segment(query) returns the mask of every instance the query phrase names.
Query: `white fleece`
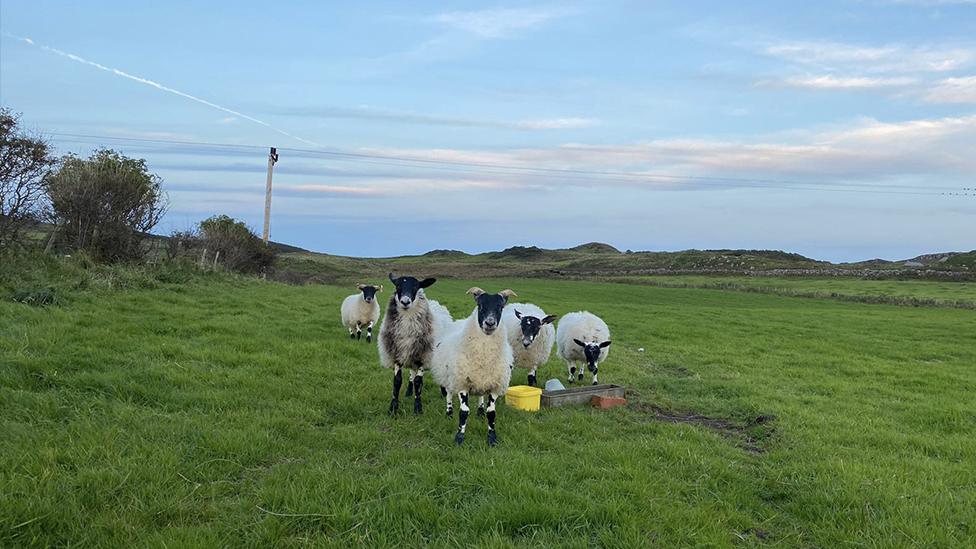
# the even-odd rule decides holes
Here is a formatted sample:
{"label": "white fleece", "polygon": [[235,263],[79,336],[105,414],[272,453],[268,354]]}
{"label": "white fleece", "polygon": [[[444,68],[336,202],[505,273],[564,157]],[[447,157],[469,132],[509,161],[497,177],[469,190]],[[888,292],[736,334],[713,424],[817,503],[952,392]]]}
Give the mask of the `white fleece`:
{"label": "white fleece", "polygon": [[513,358],[504,324],[500,325],[492,335],[485,335],[478,323],[478,313],[476,308],[466,320],[454,322],[450,331],[439,342],[434,350],[431,362],[431,372],[436,382],[447,389],[449,397],[462,391],[476,395],[496,394],[501,395],[506,392],[510,381]]}
{"label": "white fleece", "polygon": [[515,315],[516,309],[522,316],[532,316],[541,320],[547,315],[541,308],[533,304],[507,304],[503,311],[502,323],[506,327],[511,348],[513,352],[515,367],[534,370],[539,366],[546,363],[550,357],[555,337],[555,329],[552,323],[541,326],[539,333],[527,349],[523,346],[522,341],[521,321]]}
{"label": "white fleece", "polygon": [[344,299],[341,305],[341,317],[343,325],[351,331],[357,330],[357,325],[364,327],[379,320],[380,312],[380,305],[375,297],[371,303],[367,303],[363,298],[362,292],[349,296]]}
{"label": "white fleece", "polygon": [[[559,320],[556,332],[556,339],[557,351],[562,358],[568,362],[585,362],[586,359],[583,348],[575,343],[574,338],[587,343],[593,342],[600,343],[610,339],[610,330],[604,321],[590,312],[583,311],[566,314]],[[602,349],[597,363],[604,361],[608,355],[610,347],[609,346]]]}

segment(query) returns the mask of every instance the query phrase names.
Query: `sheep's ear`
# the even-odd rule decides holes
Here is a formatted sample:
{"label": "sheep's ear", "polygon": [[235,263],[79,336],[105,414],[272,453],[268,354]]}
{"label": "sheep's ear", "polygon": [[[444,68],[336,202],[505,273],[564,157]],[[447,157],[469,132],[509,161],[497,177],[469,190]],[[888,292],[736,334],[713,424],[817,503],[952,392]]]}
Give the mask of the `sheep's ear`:
{"label": "sheep's ear", "polygon": [[378,287],[377,292],[380,293],[383,291],[383,286],[382,284]]}
{"label": "sheep's ear", "polygon": [[476,300],[481,295],[485,293],[485,291],[478,287],[472,287],[465,293],[469,295],[473,295]]}
{"label": "sheep's ear", "polygon": [[421,288],[426,288],[432,285],[436,282],[436,278],[427,278],[419,282],[420,289]]}
{"label": "sheep's ear", "polygon": [[360,290],[364,290],[362,289],[366,286],[363,284],[357,284],[357,289]]}
{"label": "sheep's ear", "polygon": [[608,340],[601,343],[599,344],[600,348],[604,348],[610,346],[612,342]]}
{"label": "sheep's ear", "polygon": [[584,342],[583,342],[578,339],[574,339],[573,341],[579,346],[584,347],[586,346]]}
{"label": "sheep's ear", "polygon": [[513,290],[509,289],[505,289],[501,291],[497,294],[507,299],[510,297],[517,297],[517,295]]}
{"label": "sheep's ear", "polygon": [[392,272],[390,272],[388,276],[390,281],[395,284],[396,283],[396,279],[394,277]]}
{"label": "sheep's ear", "polygon": [[541,324],[543,324],[543,325],[552,323],[557,319],[557,315],[547,315],[541,320]]}
{"label": "sheep's ear", "polygon": [[516,309],[515,308],[514,313],[517,319],[521,319],[522,317],[521,313]]}

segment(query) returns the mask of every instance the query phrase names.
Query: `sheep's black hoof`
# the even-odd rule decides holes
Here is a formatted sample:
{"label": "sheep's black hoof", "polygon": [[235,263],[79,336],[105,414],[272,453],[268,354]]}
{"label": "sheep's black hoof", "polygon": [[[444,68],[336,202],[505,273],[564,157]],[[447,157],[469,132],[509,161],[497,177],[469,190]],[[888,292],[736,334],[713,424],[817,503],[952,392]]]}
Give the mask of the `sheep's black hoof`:
{"label": "sheep's black hoof", "polygon": [[598,381],[594,381],[593,380],[592,385],[598,385]]}
{"label": "sheep's black hoof", "polygon": [[389,409],[389,415],[393,416],[397,413],[399,408],[399,404],[398,399],[395,398],[391,400],[391,401]]}
{"label": "sheep's black hoof", "polygon": [[367,335],[366,341],[368,342],[366,343],[370,343],[371,341],[371,335]]}
{"label": "sheep's black hoof", "polygon": [[356,335],[356,339],[359,340],[360,340],[362,336],[362,332],[357,332]]}
{"label": "sheep's black hoof", "polygon": [[356,339],[356,337],[354,333],[350,332],[350,338],[352,339]]}
{"label": "sheep's black hoof", "polygon": [[497,438],[496,433],[493,429],[488,432],[487,440],[489,446],[493,447],[497,445]]}
{"label": "sheep's black hoof", "polygon": [[578,381],[582,381],[583,377],[584,377],[582,373],[579,373],[578,376]]}
{"label": "sheep's black hoof", "polygon": [[415,399],[414,402],[414,414],[422,414],[423,410],[422,405],[422,401],[419,399]]}
{"label": "sheep's black hoof", "polygon": [[536,384],[536,376],[534,375],[529,375],[528,378],[528,385],[534,387]]}
{"label": "sheep's black hoof", "polygon": [[448,408],[446,411],[446,416],[448,417],[452,417],[453,415],[453,408]]}
{"label": "sheep's black hoof", "polygon": [[456,445],[460,446],[463,444],[465,436],[464,433],[459,431],[456,435],[455,437],[455,441]]}
{"label": "sheep's black hoof", "polygon": [[405,395],[408,396],[412,396],[414,391],[413,383],[412,381],[408,381]]}

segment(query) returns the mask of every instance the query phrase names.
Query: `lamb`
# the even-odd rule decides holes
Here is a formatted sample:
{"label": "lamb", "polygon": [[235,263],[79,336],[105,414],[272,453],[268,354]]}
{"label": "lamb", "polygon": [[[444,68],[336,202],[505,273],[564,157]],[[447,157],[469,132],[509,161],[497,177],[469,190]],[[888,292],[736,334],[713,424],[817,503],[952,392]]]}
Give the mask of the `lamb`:
{"label": "lamb", "polygon": [[511,375],[513,355],[502,316],[503,309],[509,297],[516,295],[512,290],[504,290],[495,295],[475,287],[468,290],[468,294],[473,295],[477,306],[468,318],[454,323],[450,332],[437,343],[431,362],[431,373],[446,391],[448,416],[452,413],[452,395],[456,394],[459,398],[459,426],[454,441],[459,445],[463,444],[469,411],[469,394],[488,396],[487,413],[488,434],[487,439],[490,446],[497,445],[495,423],[497,398],[507,391]]}
{"label": "lamb", "polygon": [[574,377],[578,376],[578,380],[582,380],[583,376],[582,366],[577,370],[576,363],[585,361],[589,370],[593,374],[592,385],[598,384],[598,366],[608,355],[611,342],[609,329],[604,321],[592,313],[582,311],[566,314],[560,319],[556,332],[557,351],[562,358],[566,360],[569,373],[569,382],[574,383]]}
{"label": "lamb", "polygon": [[402,382],[402,367],[410,369],[410,377],[407,395],[414,394],[414,414],[422,413],[421,393],[423,382],[424,368],[428,367],[436,338],[453,322],[447,309],[435,301],[427,299],[423,289],[436,283],[436,278],[417,279],[408,275],[395,278],[391,272],[388,277],[395,286],[395,292],[391,296],[380,332],[378,349],[381,366],[394,370],[392,398],[389,409],[390,415],[395,415],[399,408],[399,395]]}
{"label": "lamb", "polygon": [[506,327],[509,341],[514,355],[514,367],[528,369],[528,385],[535,386],[537,381],[536,374],[537,368],[547,362],[550,356],[555,338],[555,330],[552,324],[556,320],[556,315],[548,315],[540,308],[533,304],[508,304],[503,311],[503,323]]}
{"label": "lamb", "polygon": [[375,294],[382,292],[383,285],[378,286],[360,284],[356,285],[360,293],[351,295],[345,298],[341,305],[341,315],[342,323],[348,328],[351,339],[362,339],[362,326],[366,324],[367,332],[366,342],[371,342],[373,325],[379,320],[380,307]]}

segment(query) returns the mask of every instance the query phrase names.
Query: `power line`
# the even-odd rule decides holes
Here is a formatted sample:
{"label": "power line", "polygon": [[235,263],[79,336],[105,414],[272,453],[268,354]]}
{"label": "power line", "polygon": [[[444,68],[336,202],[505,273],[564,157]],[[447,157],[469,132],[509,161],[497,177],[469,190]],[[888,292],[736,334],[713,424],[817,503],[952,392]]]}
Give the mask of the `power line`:
{"label": "power line", "polygon": [[[912,185],[884,184],[879,185],[849,182],[801,181],[782,179],[713,176],[686,176],[670,174],[554,168],[480,162],[471,162],[369,153],[356,153],[332,149],[307,149],[279,147],[280,151],[288,151],[357,163],[417,168],[422,167],[468,173],[514,176],[521,175],[546,175],[572,179],[614,181],[632,183],[643,181],[680,181],[706,183],[716,187],[729,188],[739,187],[769,189],[852,192],[880,194],[943,195],[956,195],[961,189],[957,187],[935,187]],[[107,141],[201,147],[227,151],[263,150],[268,147],[257,145],[158,139],[66,133],[49,133],[49,135],[75,140],[85,143]]]}

